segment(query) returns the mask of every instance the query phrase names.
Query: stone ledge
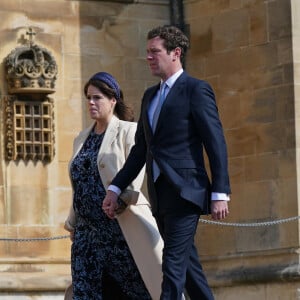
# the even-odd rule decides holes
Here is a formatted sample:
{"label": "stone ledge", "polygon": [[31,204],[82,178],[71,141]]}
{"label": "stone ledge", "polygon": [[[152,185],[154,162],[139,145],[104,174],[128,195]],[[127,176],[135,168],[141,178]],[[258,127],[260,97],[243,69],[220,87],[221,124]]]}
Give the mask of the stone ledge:
{"label": "stone ledge", "polygon": [[[154,5],[161,4],[168,5],[168,0],[94,0],[96,3],[96,1],[100,2],[104,2],[119,3],[130,4],[135,3],[135,4],[139,3],[146,4],[156,4]],[[81,1],[89,1],[87,0],[80,0]],[[70,0],[73,1],[75,1],[74,0]],[[76,0],[77,2],[78,0]]]}
{"label": "stone ledge", "polygon": [[37,272],[35,273],[26,273],[18,272],[10,273],[2,272],[0,275],[0,293],[12,291],[16,292],[41,291],[64,291],[71,281],[71,277],[69,274],[65,274],[49,273],[50,272],[42,273]]}
{"label": "stone ledge", "polygon": [[210,280],[210,284],[215,287],[222,286],[231,286],[245,284],[261,284],[273,282],[289,282],[300,281],[300,264],[294,264],[292,265],[271,265],[259,267],[239,267],[229,270],[216,272],[215,274],[207,273]]}

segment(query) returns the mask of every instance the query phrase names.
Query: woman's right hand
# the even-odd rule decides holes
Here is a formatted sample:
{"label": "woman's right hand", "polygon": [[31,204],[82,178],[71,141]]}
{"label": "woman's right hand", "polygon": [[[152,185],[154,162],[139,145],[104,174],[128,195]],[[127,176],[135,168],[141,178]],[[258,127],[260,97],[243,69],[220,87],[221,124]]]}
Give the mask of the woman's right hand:
{"label": "woman's right hand", "polygon": [[73,243],[74,239],[74,230],[70,231],[70,239]]}
{"label": "woman's right hand", "polygon": [[73,226],[71,229],[71,227],[67,221],[66,221],[64,225],[64,229],[70,233],[70,239],[73,243],[74,239],[74,230]]}

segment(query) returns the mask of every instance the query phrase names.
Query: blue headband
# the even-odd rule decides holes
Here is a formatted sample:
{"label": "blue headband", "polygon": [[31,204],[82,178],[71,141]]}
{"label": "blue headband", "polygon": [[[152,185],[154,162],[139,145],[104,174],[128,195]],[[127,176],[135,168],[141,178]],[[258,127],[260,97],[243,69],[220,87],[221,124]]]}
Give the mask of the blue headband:
{"label": "blue headband", "polygon": [[116,98],[116,100],[120,100],[120,89],[119,85],[114,77],[108,73],[104,72],[99,72],[95,74],[89,79],[92,80],[99,80],[105,83],[111,88],[114,90]]}

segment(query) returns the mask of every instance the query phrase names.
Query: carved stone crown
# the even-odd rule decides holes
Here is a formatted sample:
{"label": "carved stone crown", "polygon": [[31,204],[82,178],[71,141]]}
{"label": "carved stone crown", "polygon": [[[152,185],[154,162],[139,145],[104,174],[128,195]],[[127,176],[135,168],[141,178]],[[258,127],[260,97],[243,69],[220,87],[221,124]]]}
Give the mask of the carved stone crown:
{"label": "carved stone crown", "polygon": [[23,94],[30,93],[49,94],[55,92],[55,83],[57,72],[57,65],[54,58],[48,50],[40,47],[32,43],[31,44],[15,48],[5,59],[6,73],[7,71],[8,91],[11,94]]}

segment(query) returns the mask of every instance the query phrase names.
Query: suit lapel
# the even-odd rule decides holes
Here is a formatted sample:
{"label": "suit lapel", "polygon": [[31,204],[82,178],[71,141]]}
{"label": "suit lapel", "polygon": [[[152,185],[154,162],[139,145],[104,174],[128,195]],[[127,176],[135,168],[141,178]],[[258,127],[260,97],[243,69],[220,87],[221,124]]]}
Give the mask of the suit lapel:
{"label": "suit lapel", "polygon": [[113,115],[111,120],[109,123],[105,133],[103,139],[98,155],[97,159],[98,163],[102,160],[104,153],[108,152],[107,151],[107,149],[109,149],[112,143],[115,139],[117,135],[119,126],[119,119],[115,116]]}
{"label": "suit lapel", "polygon": [[145,104],[144,106],[145,108],[143,112],[144,116],[143,117],[144,120],[147,120],[146,124],[147,130],[151,135],[153,134],[150,120],[149,119],[149,109],[154,98],[156,94],[160,87],[160,83],[151,88],[145,97]]}
{"label": "suit lapel", "polygon": [[186,85],[186,80],[187,76],[185,72],[183,72],[176,81],[172,87],[169,91],[162,106],[158,119],[157,123],[156,130],[159,128],[161,121],[167,118],[168,110],[168,106],[172,105],[176,105],[177,100],[179,99],[179,95],[181,95],[183,90]]}
{"label": "suit lapel", "polygon": [[[103,156],[106,151],[111,145],[117,135],[118,131],[119,124],[119,120],[114,114],[108,126],[104,135],[103,140],[98,154],[97,161],[98,165],[99,163],[103,157]],[[87,129],[80,133],[80,134],[76,140],[75,139],[74,152],[69,164],[69,169],[72,162],[77,155],[81,149],[84,143],[89,135],[95,124],[95,123],[91,124]]]}

